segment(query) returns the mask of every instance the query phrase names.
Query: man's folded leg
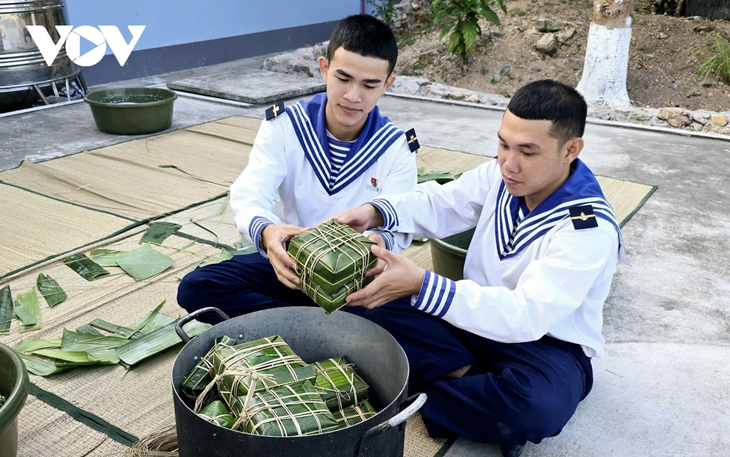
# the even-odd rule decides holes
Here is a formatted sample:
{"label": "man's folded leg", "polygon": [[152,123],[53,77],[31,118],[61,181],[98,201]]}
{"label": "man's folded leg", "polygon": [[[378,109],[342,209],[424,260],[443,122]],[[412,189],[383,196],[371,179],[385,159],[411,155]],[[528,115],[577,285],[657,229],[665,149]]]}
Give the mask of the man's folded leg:
{"label": "man's folded leg", "polygon": [[539,443],[543,438],[557,435],[573,415],[579,403],[588,393],[593,382],[589,359],[583,355],[580,347],[547,337],[535,342],[512,344],[499,343],[469,334],[461,340],[474,351],[475,342],[480,342],[476,359],[477,366],[460,378],[443,378],[431,384],[426,390],[428,400],[422,410],[424,421],[431,437],[462,437],[482,443],[509,445],[523,445],[528,441]]}
{"label": "man's folded leg", "polygon": [[410,306],[410,297],[394,301],[372,310],[360,307],[344,307],[342,310],[364,317],[386,329],[403,348],[408,358],[410,369],[409,379],[410,383],[409,392],[413,394],[423,389],[425,385],[464,367],[472,363],[475,359],[465,348],[454,333],[457,329],[440,319],[419,311]]}
{"label": "man's folded leg", "polygon": [[[269,260],[257,253],[247,255],[235,256],[229,260],[209,265],[191,272],[184,276],[178,288],[177,300],[179,305],[189,312],[205,307],[212,306],[220,309],[232,317],[264,309],[300,304],[305,305],[312,304],[311,300],[298,290],[289,289],[278,280]],[[213,319],[201,319],[209,322]]]}

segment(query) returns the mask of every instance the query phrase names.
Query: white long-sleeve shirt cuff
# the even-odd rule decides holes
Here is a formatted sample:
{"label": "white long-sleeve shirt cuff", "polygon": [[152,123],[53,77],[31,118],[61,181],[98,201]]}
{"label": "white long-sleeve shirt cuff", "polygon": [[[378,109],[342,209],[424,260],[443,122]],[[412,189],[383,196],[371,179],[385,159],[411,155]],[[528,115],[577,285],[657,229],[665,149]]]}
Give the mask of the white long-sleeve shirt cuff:
{"label": "white long-sleeve shirt cuff", "polygon": [[269,220],[265,218],[260,216],[255,216],[252,220],[249,226],[249,234],[252,241],[261,255],[266,256],[266,252],[261,243],[261,234],[264,228],[269,225],[274,225],[274,223]]}
{"label": "white long-sleeve shirt cuff", "polygon": [[443,317],[449,309],[456,293],[456,282],[427,270],[426,271],[419,293],[411,297],[411,305],[417,309],[437,317]]}

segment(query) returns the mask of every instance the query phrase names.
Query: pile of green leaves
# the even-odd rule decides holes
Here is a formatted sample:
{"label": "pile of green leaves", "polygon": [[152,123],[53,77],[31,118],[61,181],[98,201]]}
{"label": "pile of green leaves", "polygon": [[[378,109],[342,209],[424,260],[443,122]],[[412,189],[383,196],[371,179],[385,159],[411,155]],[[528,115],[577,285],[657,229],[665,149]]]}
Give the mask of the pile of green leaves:
{"label": "pile of green leaves", "polygon": [[434,15],[434,24],[441,29],[439,39],[451,32],[449,39],[448,48],[449,53],[457,55],[465,65],[473,51],[477,38],[483,34],[478,22],[480,17],[496,25],[500,25],[500,20],[496,13],[489,5],[494,3],[506,14],[506,8],[503,0],[432,0],[431,10]]}
{"label": "pile of green leaves", "polygon": [[[48,376],[79,366],[119,364],[129,368],[182,342],[174,329],[178,319],[159,312],[166,301],[162,301],[154,310],[127,326],[122,326],[99,319],[94,320],[72,331],[65,329],[61,338],[48,340],[38,339],[27,339],[20,342],[16,349],[30,372],[39,376]],[[193,320],[183,327],[188,335],[194,337],[212,326]]]}

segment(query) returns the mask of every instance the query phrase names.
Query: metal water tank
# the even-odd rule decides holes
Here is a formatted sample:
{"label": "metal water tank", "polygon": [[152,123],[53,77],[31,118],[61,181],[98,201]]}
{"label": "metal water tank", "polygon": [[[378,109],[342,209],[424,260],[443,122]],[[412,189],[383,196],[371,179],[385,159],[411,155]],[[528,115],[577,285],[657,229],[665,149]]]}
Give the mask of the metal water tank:
{"label": "metal water tank", "polygon": [[59,85],[66,94],[72,89],[68,84],[83,85],[78,67],[67,57],[64,46],[60,51],[52,65],[48,66],[30,35],[26,27],[30,25],[41,25],[47,29],[54,43],[60,38],[55,25],[65,25],[62,9],[64,3],[60,0],[38,0],[32,1],[10,0],[0,0],[0,112],[26,106],[40,98],[47,102],[43,94],[59,96]]}

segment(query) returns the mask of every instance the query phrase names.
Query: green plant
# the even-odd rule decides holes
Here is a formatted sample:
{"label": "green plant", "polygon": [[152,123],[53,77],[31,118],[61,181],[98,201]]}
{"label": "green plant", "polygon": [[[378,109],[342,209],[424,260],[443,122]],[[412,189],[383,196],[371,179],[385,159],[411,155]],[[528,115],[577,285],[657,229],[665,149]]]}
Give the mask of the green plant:
{"label": "green plant", "polygon": [[450,32],[448,47],[448,52],[461,58],[462,62],[466,64],[472,52],[477,39],[482,33],[478,21],[481,16],[495,25],[500,25],[499,16],[490,8],[489,3],[496,3],[505,14],[506,8],[503,0],[433,0],[431,7],[434,17],[434,22],[440,29],[440,39]]}
{"label": "green plant", "polygon": [[714,54],[699,66],[699,71],[704,81],[711,73],[714,78],[730,84],[730,44],[721,34],[716,34],[715,39],[716,40],[715,45],[711,47]]}
{"label": "green plant", "polygon": [[375,16],[377,17],[390,26],[393,26],[395,17],[394,0],[367,0],[367,3],[373,7],[375,11]]}

